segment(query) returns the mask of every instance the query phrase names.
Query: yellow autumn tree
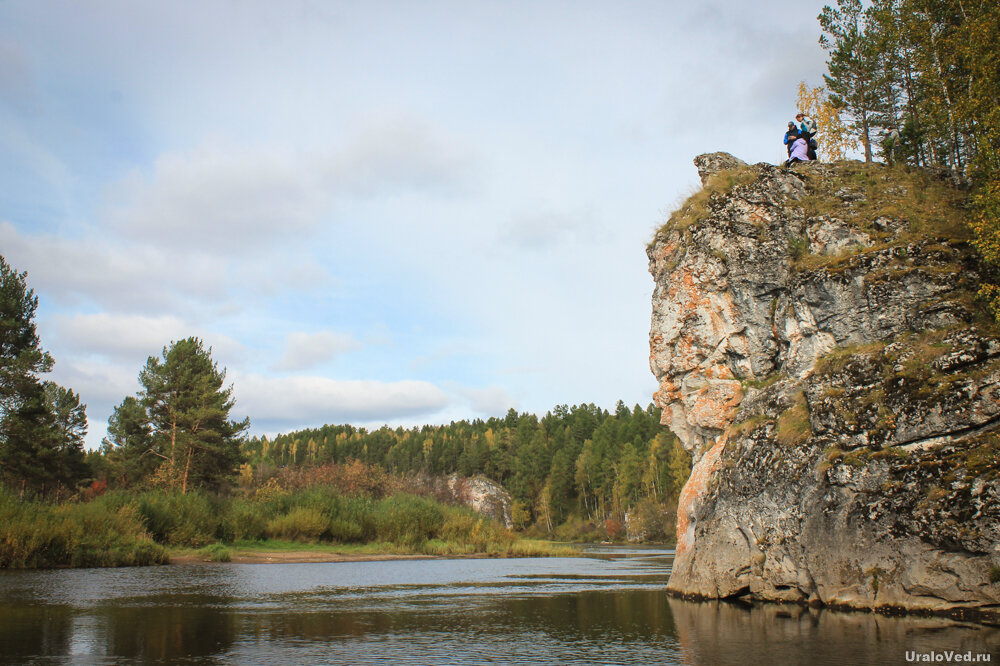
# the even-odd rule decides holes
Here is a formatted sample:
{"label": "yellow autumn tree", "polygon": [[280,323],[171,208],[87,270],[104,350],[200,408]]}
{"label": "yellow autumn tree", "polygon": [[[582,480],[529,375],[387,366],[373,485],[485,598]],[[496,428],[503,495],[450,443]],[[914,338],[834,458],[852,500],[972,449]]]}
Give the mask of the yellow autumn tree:
{"label": "yellow autumn tree", "polygon": [[833,161],[845,159],[848,153],[858,148],[858,141],[841,118],[838,110],[829,99],[825,87],[810,87],[803,81],[799,83],[796,104],[799,111],[811,117],[817,122],[818,128],[817,141],[819,145],[818,153],[824,161]]}

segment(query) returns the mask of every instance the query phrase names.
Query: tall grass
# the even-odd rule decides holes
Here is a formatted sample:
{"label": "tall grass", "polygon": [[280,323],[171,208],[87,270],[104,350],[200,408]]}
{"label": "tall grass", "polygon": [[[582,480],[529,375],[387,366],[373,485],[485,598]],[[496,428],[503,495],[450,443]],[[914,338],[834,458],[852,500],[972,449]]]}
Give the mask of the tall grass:
{"label": "tall grass", "polygon": [[520,541],[502,526],[467,508],[447,506],[423,497],[400,493],[379,499],[366,495],[345,496],[334,486],[321,486],[302,489],[280,490],[251,497],[225,498],[201,492],[178,493],[159,490],[138,493],[112,492],[87,502],[56,504],[22,502],[8,494],[0,493],[0,567],[107,566],[160,563],[166,561],[166,548],[199,549],[199,555],[223,562],[230,552],[223,544],[259,542],[264,539],[305,544],[376,544],[380,552],[435,554],[552,555],[548,549]]}
{"label": "tall grass", "polygon": [[38,502],[22,502],[0,490],[0,567],[7,568],[122,566],[155,564],[166,562],[166,549],[151,538],[136,504],[100,499],[87,503],[56,505]]}

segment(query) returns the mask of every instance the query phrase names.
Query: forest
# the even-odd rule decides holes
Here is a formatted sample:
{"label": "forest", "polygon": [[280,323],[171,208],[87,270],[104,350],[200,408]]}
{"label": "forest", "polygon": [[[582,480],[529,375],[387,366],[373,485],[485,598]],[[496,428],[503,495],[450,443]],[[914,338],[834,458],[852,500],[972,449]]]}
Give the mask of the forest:
{"label": "forest", "polygon": [[358,461],[401,475],[417,473],[469,476],[481,474],[501,483],[513,495],[515,527],[575,538],[583,533],[602,538],[619,535],[626,517],[640,522],[649,539],[672,538],[677,496],[690,471],[690,457],[673,434],[660,423],[660,410],[652,405],[629,408],[620,401],[613,413],[590,404],[569,407],[561,404],[541,417],[511,410],[505,416],[409,429],[384,427],[371,432],[348,425],[329,425],[268,438],[252,437],[242,445],[243,454],[255,478],[267,477],[280,467]]}

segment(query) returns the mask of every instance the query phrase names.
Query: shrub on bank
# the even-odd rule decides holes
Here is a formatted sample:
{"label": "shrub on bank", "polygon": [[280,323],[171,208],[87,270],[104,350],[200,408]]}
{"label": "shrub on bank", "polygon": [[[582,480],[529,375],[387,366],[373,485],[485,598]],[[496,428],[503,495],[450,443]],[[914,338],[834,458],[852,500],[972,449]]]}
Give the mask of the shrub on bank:
{"label": "shrub on bank", "polygon": [[275,539],[295,541],[314,542],[329,537],[329,531],[330,521],[322,512],[315,508],[309,507],[296,507],[286,514],[273,519],[267,524],[266,535],[270,538]]}
{"label": "shrub on bank", "polygon": [[466,508],[449,507],[423,497],[399,494],[377,500],[365,495],[343,496],[333,487],[316,487],[245,498],[225,498],[198,491],[181,494],[173,491],[155,490],[134,494],[123,491],[110,492],[87,501],[61,504],[24,502],[0,490],[0,567],[105,566],[153,564],[166,561],[165,546],[201,549],[200,555],[221,561],[225,544],[270,539],[301,542],[380,543],[381,547],[405,552],[513,554],[517,540],[507,529]]}
{"label": "shrub on bank", "polygon": [[5,493],[0,494],[0,568],[12,568],[122,566],[155,564],[166,562],[166,550],[150,538],[136,505],[96,501],[88,503],[54,505],[38,502],[22,502]]}
{"label": "shrub on bank", "polygon": [[454,542],[470,545],[475,552],[484,552],[497,550],[515,540],[510,532],[491,520],[469,509],[449,507],[440,532],[441,539],[447,542]]}
{"label": "shrub on bank", "polygon": [[258,541],[267,537],[268,520],[263,503],[250,501],[242,499],[234,499],[225,505],[220,521],[218,532],[219,539],[227,543],[238,541]]}
{"label": "shrub on bank", "polygon": [[431,500],[417,496],[400,494],[378,501],[374,514],[375,534],[376,540],[414,547],[421,546],[427,541],[439,535],[444,522],[444,513],[440,504]]}
{"label": "shrub on bank", "polygon": [[170,546],[185,546],[199,548],[216,541],[219,537],[221,522],[220,500],[201,491],[194,491],[184,494],[174,491],[152,491],[138,495],[138,505],[148,530],[156,541]]}

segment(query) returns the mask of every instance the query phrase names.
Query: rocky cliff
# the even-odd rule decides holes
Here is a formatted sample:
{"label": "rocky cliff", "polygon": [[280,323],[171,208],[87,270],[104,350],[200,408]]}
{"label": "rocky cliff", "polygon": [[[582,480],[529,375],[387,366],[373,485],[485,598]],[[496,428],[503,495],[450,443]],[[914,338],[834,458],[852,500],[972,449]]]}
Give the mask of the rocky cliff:
{"label": "rocky cliff", "polygon": [[747,595],[764,600],[961,613],[997,619],[1000,594],[1000,334],[975,301],[980,269],[967,241],[964,219],[967,193],[944,172],[894,170],[856,163],[798,165],[790,172],[767,164],[747,165],[726,153],[696,157],[703,187],[659,230],[647,251],[654,282],[650,364],[659,384],[654,399],[696,463],[680,500],[677,554],[669,587],[676,594],[716,598]]}
{"label": "rocky cliff", "polygon": [[509,530],[513,527],[512,512],[513,501],[510,493],[499,484],[482,475],[476,475],[472,477],[461,477],[455,474],[446,477],[434,476],[424,473],[417,473],[407,478],[411,487],[420,492],[431,495],[442,503],[464,505],[502,524]]}

